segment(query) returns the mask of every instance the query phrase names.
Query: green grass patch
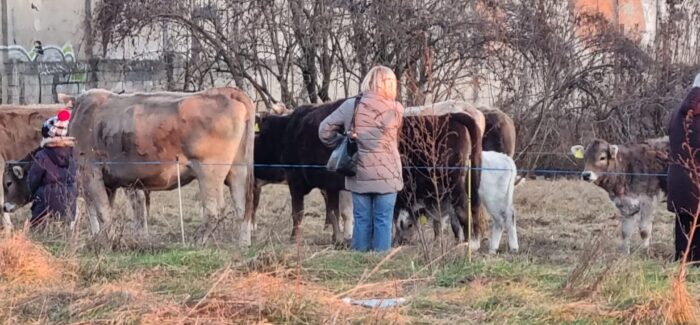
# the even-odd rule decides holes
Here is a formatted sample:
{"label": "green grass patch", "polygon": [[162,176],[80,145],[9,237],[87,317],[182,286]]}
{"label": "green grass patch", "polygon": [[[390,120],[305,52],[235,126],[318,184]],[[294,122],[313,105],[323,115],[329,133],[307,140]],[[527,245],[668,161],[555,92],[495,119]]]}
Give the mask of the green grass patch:
{"label": "green grass patch", "polygon": [[[313,258],[306,260],[303,265],[305,273],[323,282],[344,283],[355,283],[361,279],[365,273],[371,272],[384,259],[386,255],[348,251],[333,251],[326,254],[321,254]],[[405,279],[410,277],[417,271],[422,268],[424,264],[412,254],[399,254],[384,262],[382,266],[366,280],[370,282],[397,279]]]}
{"label": "green grass patch", "polygon": [[539,287],[547,289],[552,289],[557,287],[566,277],[566,272],[562,269],[559,270],[521,260],[510,261],[498,258],[488,258],[471,262],[463,261],[458,261],[444,265],[440,271],[436,274],[436,285],[443,287],[456,287],[461,286],[465,283],[478,278],[484,278],[492,280],[507,280],[520,282],[524,281],[533,282]]}
{"label": "green grass patch", "polygon": [[223,267],[231,254],[225,251],[212,249],[193,250],[189,249],[175,249],[166,251],[150,252],[126,253],[111,253],[97,257],[85,256],[81,258],[81,279],[91,284],[97,280],[114,280],[124,275],[150,269],[157,269],[166,273],[170,276],[179,279],[205,278],[217,270]]}

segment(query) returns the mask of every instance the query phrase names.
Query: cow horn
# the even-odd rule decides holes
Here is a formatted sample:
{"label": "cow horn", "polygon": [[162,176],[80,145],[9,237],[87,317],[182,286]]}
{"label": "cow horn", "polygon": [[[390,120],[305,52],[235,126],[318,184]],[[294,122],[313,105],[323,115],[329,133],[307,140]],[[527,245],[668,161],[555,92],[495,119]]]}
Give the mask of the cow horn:
{"label": "cow horn", "polygon": [[12,170],[14,175],[19,179],[23,179],[24,175],[24,171],[21,166],[12,166]]}
{"label": "cow horn", "polygon": [[575,145],[570,148],[571,152],[577,160],[578,159],[583,159],[584,157],[584,147],[581,145]]}

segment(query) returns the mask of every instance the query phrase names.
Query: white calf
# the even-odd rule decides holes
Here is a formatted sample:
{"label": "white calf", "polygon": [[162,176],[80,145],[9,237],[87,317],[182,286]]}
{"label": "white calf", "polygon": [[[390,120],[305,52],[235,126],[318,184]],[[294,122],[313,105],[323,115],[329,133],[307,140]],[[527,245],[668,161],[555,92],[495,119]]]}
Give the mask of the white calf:
{"label": "white calf", "polygon": [[508,236],[508,245],[510,252],[517,252],[519,248],[518,243],[516,229],[515,211],[513,207],[513,194],[517,172],[515,163],[510,157],[504,154],[492,151],[484,151],[482,155],[482,169],[480,185],[478,190],[482,203],[487,211],[491,216],[491,234],[489,238],[489,253],[495,254],[499,247],[501,238],[505,225]]}

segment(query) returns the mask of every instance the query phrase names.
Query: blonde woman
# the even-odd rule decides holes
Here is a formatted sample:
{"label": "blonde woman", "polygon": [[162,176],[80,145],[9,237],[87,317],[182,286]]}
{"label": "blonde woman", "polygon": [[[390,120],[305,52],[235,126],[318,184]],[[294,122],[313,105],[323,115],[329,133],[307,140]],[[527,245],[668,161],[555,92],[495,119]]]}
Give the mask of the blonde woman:
{"label": "blonde woman", "polygon": [[[357,172],[355,177],[345,177],[345,188],[352,192],[354,226],[351,249],[361,251],[385,251],[391,249],[393,212],[397,194],[403,187],[401,158],[398,149],[398,138],[405,108],[397,100],[397,80],[393,71],[385,66],[376,66],[370,70],[361,85],[361,97],[355,117],[354,136],[358,146],[358,155]],[[319,138],[326,146],[335,148],[342,139],[341,132],[348,129],[354,113],[354,98],[349,98],[321,123],[319,129]]]}

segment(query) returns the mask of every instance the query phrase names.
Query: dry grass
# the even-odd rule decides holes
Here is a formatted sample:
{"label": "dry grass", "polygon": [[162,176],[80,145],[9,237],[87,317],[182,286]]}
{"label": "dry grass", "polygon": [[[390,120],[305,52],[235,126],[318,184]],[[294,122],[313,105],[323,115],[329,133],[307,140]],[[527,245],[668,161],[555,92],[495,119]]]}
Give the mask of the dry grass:
{"label": "dry grass", "polygon": [[[438,262],[426,261],[418,247],[405,247],[392,257],[357,254],[331,248],[330,230],[323,230],[323,199],[316,190],[307,198],[303,241],[299,251],[289,238],[291,228],[290,207],[286,186],[273,185],[264,187],[252,249],[242,250],[235,246],[238,220],[228,220],[209,248],[193,250],[180,247],[177,200],[174,192],[155,192],[149,222],[151,237],[145,248],[135,250],[127,245],[117,251],[93,251],[83,248],[78,250],[76,258],[80,259],[79,281],[58,282],[73,270],[25,237],[23,243],[37,250],[45,263],[53,266],[59,276],[53,280],[22,285],[2,278],[0,297],[0,307],[0,323],[21,324],[69,323],[74,324],[232,324],[428,323],[433,324],[560,324],[564,323],[653,324],[680,322],[691,319],[682,306],[691,306],[700,293],[697,283],[700,274],[691,272],[688,289],[679,290],[671,284],[672,218],[660,212],[655,219],[652,248],[648,254],[637,251],[630,257],[617,255],[620,219],[606,195],[593,185],[574,181],[529,181],[515,189],[521,253],[489,256],[477,251],[470,264],[459,248]],[[378,310],[348,305],[340,300],[347,291],[353,299],[399,297],[410,298],[406,306],[388,310]],[[201,222],[196,183],[183,189],[186,231],[189,239]],[[125,222],[119,229],[123,244],[133,240],[130,225]],[[31,235],[55,248],[61,248],[61,239]],[[129,218],[131,214],[120,193],[119,215]],[[33,254],[10,254],[11,259],[26,258]],[[6,250],[12,253],[28,251],[20,247]],[[81,246],[89,236],[82,235]],[[636,235],[632,244],[641,242]]]}
{"label": "dry grass", "polygon": [[65,262],[60,262],[53,258],[50,253],[41,246],[31,241],[24,232],[15,232],[0,242],[0,280],[12,284],[43,284],[52,283],[60,280],[69,274]]}
{"label": "dry grass", "polygon": [[367,312],[359,307],[351,306],[334,297],[332,293],[317,285],[274,275],[270,273],[254,273],[244,274],[223,274],[223,281],[216,283],[210,294],[193,304],[183,305],[175,304],[163,307],[145,316],[143,320],[144,324],[166,324],[170,323],[191,324],[199,323],[216,324],[244,323],[249,324],[285,323],[330,324],[365,323],[404,323],[398,311],[377,313]]}
{"label": "dry grass", "polygon": [[690,296],[686,287],[686,283],[685,279],[678,279],[677,277],[673,277],[669,298],[664,311],[664,317],[667,322],[671,324],[698,324],[699,319],[697,313],[696,303],[695,299]]}

